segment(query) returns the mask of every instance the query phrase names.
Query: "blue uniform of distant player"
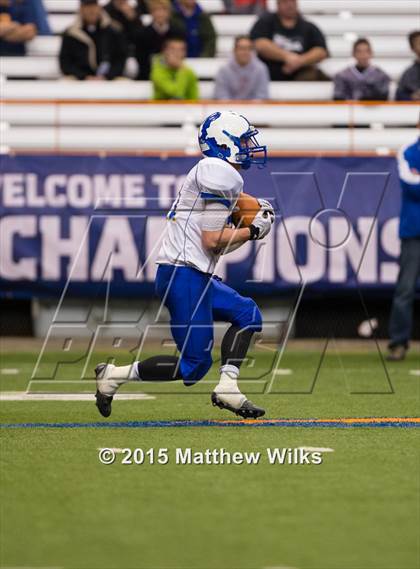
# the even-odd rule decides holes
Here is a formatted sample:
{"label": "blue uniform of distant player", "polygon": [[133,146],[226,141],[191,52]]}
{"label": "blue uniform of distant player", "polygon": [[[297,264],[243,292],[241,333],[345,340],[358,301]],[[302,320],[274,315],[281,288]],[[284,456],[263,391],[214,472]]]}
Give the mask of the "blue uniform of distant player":
{"label": "blue uniform of distant player", "polygon": [[237,384],[240,366],[245,357],[254,333],[262,330],[262,318],[259,308],[251,298],[244,297],[221,281],[215,274],[220,256],[236,249],[249,240],[264,238],[271,230],[274,214],[271,204],[261,199],[261,207],[250,228],[229,228],[229,220],[244,185],[238,170],[255,164],[266,164],[266,147],[258,145],[255,137],[257,132],[244,117],[233,112],[215,113],[206,119],[200,128],[199,141],[204,157],[190,171],[167,217],[167,228],[157,260],[156,292],[170,313],[171,328],[180,356],[156,356],[129,366],[117,366],[101,364],[97,367],[97,405],[102,415],[109,416],[113,396],[120,385],[129,380],[152,381],[168,381],[181,378],[185,385],[193,385],[207,374],[212,364],[213,324],[216,320],[232,323],[223,339],[221,349],[222,362],[220,381],[212,395],[213,404],[244,417],[259,417],[265,412],[257,407],[241,393]]}
{"label": "blue uniform of distant player", "polygon": [[412,327],[413,305],[417,280],[420,276],[420,136],[414,144],[404,147],[400,151],[397,158],[402,195],[402,205],[401,209],[399,235],[401,240],[400,269],[392,307],[389,327],[390,337],[390,352],[388,359],[392,361],[396,361],[404,359],[409,343]]}

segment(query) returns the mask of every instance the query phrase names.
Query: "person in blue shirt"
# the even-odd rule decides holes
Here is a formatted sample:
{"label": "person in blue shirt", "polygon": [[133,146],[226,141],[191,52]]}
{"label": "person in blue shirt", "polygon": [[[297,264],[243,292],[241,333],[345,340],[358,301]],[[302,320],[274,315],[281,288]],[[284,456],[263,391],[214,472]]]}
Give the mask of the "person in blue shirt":
{"label": "person in blue shirt", "polygon": [[215,56],[216,52],[216,33],[210,17],[197,2],[196,0],[173,0],[173,11],[171,23],[180,30],[183,37],[185,37],[187,44],[187,57],[192,58],[211,58]]}
{"label": "person in blue shirt", "polygon": [[33,39],[37,34],[46,35],[50,34],[50,30],[45,10],[41,0],[0,0],[0,56],[23,56],[26,52],[25,43]]}
{"label": "person in blue shirt", "polygon": [[[402,204],[400,216],[400,224],[399,235],[401,240],[400,269],[394,296],[389,326],[390,339],[388,361],[400,361],[404,359],[408,348],[411,334],[413,315],[413,308],[417,281],[420,276],[420,135],[415,143],[402,148],[398,155],[398,165],[400,181],[402,192]],[[418,126],[420,130],[420,119]]]}

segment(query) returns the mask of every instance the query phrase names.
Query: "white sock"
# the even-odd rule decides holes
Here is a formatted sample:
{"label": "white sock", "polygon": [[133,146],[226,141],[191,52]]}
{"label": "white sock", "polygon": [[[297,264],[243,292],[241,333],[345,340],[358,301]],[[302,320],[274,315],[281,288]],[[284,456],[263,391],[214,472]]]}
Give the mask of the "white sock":
{"label": "white sock", "polygon": [[237,385],[237,381],[239,376],[239,368],[233,365],[226,364],[220,368],[220,378],[218,386],[226,392],[229,388],[233,388],[234,393],[238,389]]}
{"label": "white sock", "polygon": [[220,367],[221,376],[218,384],[213,391],[218,394],[220,398],[234,407],[239,408],[246,400],[246,396],[241,393],[237,384],[237,380],[239,376],[239,368],[233,365],[227,365]]}
{"label": "white sock", "polygon": [[135,363],[129,365],[123,366],[115,366],[110,369],[110,373],[107,374],[107,378],[112,379],[129,381],[138,380],[139,378],[137,372],[137,366],[138,362],[133,362]]}
{"label": "white sock", "polygon": [[137,361],[133,364],[125,366],[116,366],[112,364],[108,364],[103,372],[97,380],[97,387],[103,395],[113,396],[122,385],[130,381],[137,380],[139,379],[137,373]]}

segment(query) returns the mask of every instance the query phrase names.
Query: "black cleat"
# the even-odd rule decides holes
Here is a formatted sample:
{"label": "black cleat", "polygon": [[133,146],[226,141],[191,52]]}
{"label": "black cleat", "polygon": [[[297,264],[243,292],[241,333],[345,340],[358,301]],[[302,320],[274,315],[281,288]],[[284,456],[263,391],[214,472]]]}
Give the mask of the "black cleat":
{"label": "black cleat", "polygon": [[265,410],[256,406],[249,400],[244,401],[244,402],[239,409],[237,409],[226,403],[222,401],[214,391],[211,396],[212,404],[222,409],[228,410],[244,419],[256,419],[263,416],[265,414]]}
{"label": "black cleat", "polygon": [[[110,416],[112,411],[112,406],[113,396],[108,396],[101,393],[98,388],[95,395],[96,399],[96,405],[101,415],[106,418]],[[107,364],[101,363],[96,366],[95,371],[96,378],[98,386],[98,379],[102,379],[100,377],[101,373],[105,370]]]}

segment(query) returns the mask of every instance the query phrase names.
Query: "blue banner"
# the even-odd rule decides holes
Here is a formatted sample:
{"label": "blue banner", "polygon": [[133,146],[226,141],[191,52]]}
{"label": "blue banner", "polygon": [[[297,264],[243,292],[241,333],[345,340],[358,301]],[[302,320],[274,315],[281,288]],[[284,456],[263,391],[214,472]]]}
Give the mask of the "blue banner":
{"label": "blue banner", "polygon": [[[126,298],[152,295],[156,258],[165,229],[166,215],[189,170],[198,159],[192,158],[52,156],[2,156],[0,164],[0,295],[10,297],[45,296],[94,297],[108,291],[111,296]],[[398,232],[400,190],[395,159],[390,157],[366,158],[273,158],[266,169],[254,168],[244,174],[246,192],[270,200],[276,208],[276,226],[265,241],[247,244],[222,259],[216,273],[241,291],[253,294],[269,294],[294,290],[303,283],[309,291],[349,290],[357,286],[375,291],[386,290],[394,284],[397,276],[399,247]]]}

